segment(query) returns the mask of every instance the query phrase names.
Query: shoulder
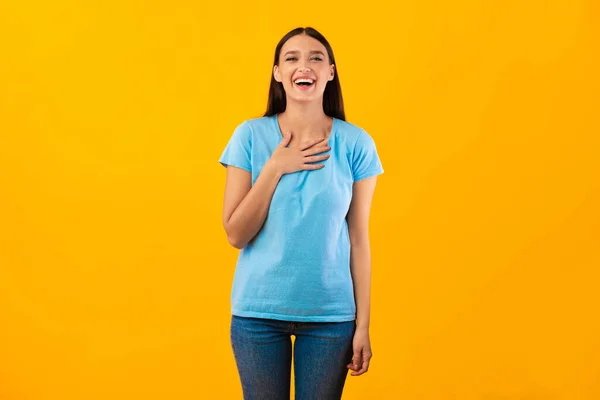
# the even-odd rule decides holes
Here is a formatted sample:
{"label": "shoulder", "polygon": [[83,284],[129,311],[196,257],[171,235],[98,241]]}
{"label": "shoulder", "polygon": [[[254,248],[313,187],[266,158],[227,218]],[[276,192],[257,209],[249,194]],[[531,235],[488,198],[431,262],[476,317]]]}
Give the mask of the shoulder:
{"label": "shoulder", "polygon": [[253,132],[258,132],[265,129],[267,127],[272,123],[272,117],[256,117],[254,118],[250,118],[243,121],[239,126],[244,126],[244,128],[249,130]]}
{"label": "shoulder", "polygon": [[256,135],[266,131],[269,126],[272,122],[270,117],[256,117],[243,120],[243,121],[238,123],[234,130],[234,135],[246,140],[251,141],[256,138]]}
{"label": "shoulder", "polygon": [[338,130],[345,138],[350,150],[354,150],[359,149],[362,147],[369,146],[373,143],[373,139],[371,135],[362,127],[356,124],[346,121],[338,120]]}

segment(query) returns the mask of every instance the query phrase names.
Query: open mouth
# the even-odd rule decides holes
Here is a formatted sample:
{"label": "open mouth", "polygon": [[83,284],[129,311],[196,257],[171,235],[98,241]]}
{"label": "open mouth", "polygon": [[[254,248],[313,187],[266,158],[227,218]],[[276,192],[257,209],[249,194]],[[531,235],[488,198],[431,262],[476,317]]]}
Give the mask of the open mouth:
{"label": "open mouth", "polygon": [[314,86],[315,81],[311,79],[302,78],[295,80],[294,83],[298,88],[302,90],[306,90],[313,86]]}

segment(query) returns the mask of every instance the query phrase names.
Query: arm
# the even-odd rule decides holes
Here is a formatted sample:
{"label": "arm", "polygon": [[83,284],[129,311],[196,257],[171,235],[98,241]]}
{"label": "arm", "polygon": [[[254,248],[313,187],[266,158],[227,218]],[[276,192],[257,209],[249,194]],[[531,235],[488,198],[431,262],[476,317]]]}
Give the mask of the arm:
{"label": "arm", "polygon": [[282,175],[269,165],[265,165],[258,177],[253,187],[251,183],[251,173],[240,168],[228,166],[222,219],[229,243],[236,248],[241,249],[257,234],[265,221],[274,192]]}
{"label": "arm", "polygon": [[353,197],[347,217],[351,247],[350,262],[351,273],[354,284],[354,290],[357,308],[357,329],[368,331],[370,323],[370,295],[371,273],[371,260],[368,228],[371,204],[377,178],[375,176],[355,182],[353,186]]}
{"label": "arm", "polygon": [[376,182],[376,175],[354,182],[353,187],[353,195],[347,218],[351,245],[350,264],[351,272],[354,285],[354,292],[357,308],[356,328],[353,340],[353,361],[346,367],[353,370],[351,376],[357,376],[367,372],[372,354],[369,335],[370,315],[370,300],[371,264],[368,228],[371,204]]}
{"label": "arm", "polygon": [[228,165],[222,220],[229,241],[235,248],[242,249],[259,232],[267,216],[271,201],[279,181],[284,174],[291,173],[301,170],[316,170],[324,167],[324,164],[307,164],[327,159],[329,154],[314,156],[329,149],[328,145],[321,145],[325,138],[321,138],[308,141],[297,147],[287,147],[292,137],[291,132],[287,132],[261,171],[254,185],[251,182],[251,173],[243,169]]}

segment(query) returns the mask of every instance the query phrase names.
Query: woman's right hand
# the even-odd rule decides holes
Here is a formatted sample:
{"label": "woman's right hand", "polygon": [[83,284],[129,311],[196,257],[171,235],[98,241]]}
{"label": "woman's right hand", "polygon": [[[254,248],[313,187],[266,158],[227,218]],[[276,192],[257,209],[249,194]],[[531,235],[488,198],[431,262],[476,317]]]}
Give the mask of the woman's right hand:
{"label": "woman's right hand", "polygon": [[304,170],[315,170],[323,168],[325,164],[307,164],[328,159],[330,154],[320,155],[315,155],[330,150],[330,147],[324,142],[326,138],[316,139],[304,142],[297,147],[286,147],[289,143],[292,137],[292,132],[286,132],[283,136],[282,140],[278,145],[268,161],[273,168],[282,175]]}

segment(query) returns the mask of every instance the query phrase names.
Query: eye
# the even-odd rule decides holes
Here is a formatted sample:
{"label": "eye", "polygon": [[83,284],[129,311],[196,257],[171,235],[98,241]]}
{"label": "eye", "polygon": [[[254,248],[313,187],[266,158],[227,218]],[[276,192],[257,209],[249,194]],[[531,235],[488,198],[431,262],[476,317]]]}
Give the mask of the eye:
{"label": "eye", "polygon": [[292,60],[296,60],[296,57],[290,57],[286,58],[286,61]]}
{"label": "eye", "polygon": [[320,57],[313,57],[313,61],[314,60],[322,61],[322,58]]}

